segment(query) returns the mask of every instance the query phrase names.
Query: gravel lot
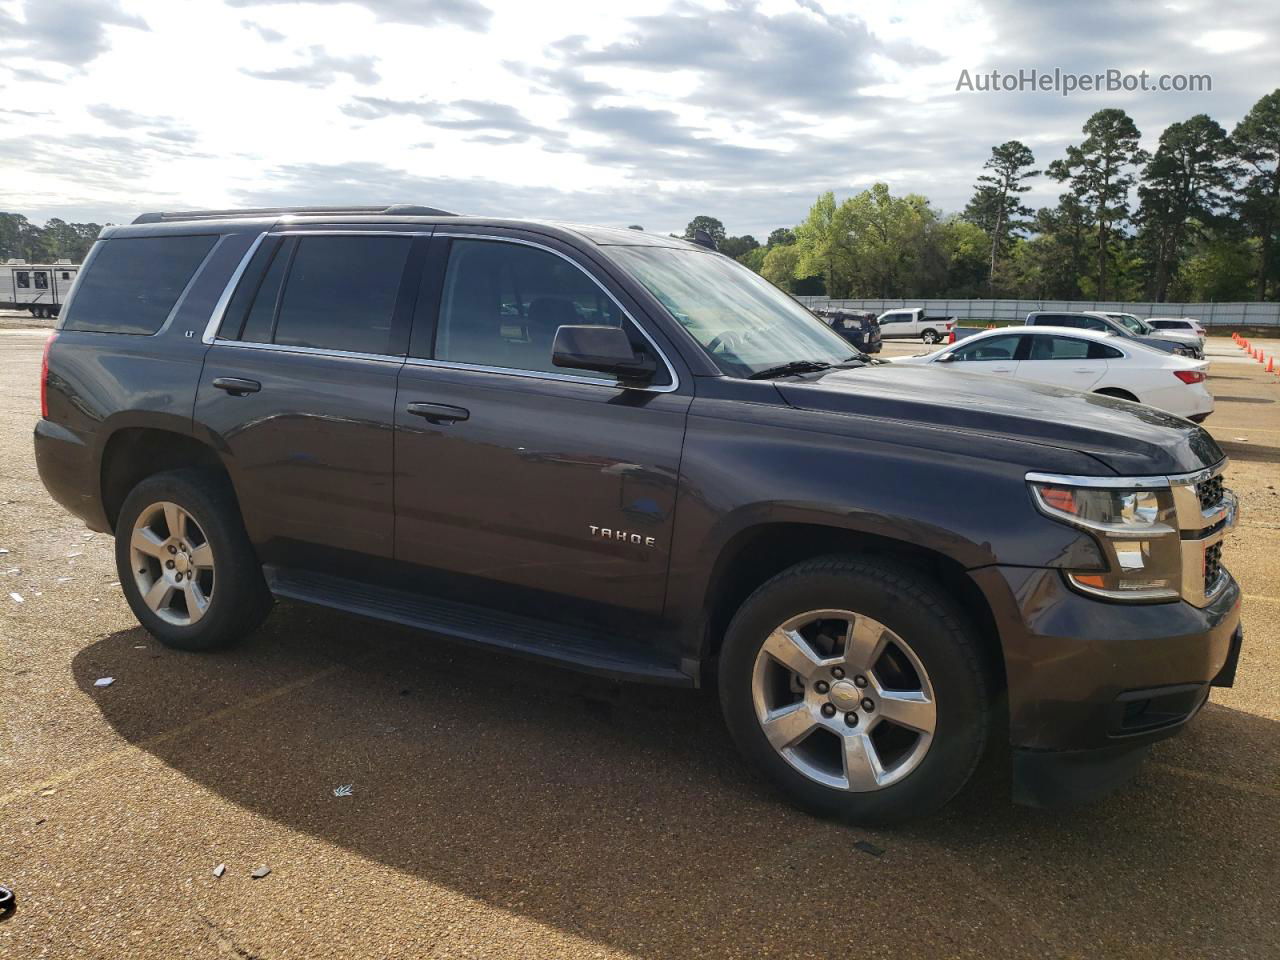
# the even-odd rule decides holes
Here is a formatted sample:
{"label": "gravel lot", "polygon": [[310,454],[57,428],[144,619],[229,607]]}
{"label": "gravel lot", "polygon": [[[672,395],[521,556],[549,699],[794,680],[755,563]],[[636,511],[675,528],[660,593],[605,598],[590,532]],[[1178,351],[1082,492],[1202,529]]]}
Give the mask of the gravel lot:
{"label": "gravel lot", "polygon": [[[19,908],[0,922],[0,957],[184,957],[713,957],[1280,957],[1280,479],[1280,376],[1268,376],[1225,337],[1211,342],[1212,386],[1220,405],[1207,425],[1233,456],[1227,480],[1243,498],[1243,517],[1225,556],[1244,588],[1247,641],[1236,688],[1220,692],[1184,735],[1158,745],[1139,779],[1115,797],[1066,814],[1012,807],[1002,766],[993,763],[940,818],[894,831],[866,831],[815,820],[788,808],[739,765],[710,696],[610,684],[438,643],[400,630],[282,603],[259,633],[231,653],[198,656],[165,651],[135,624],[115,584],[111,538],[92,534],[51,502],[37,478],[30,443],[43,332],[13,317],[0,320],[0,753],[0,881],[16,890]],[[886,355],[922,351],[913,343],[889,345]]]}

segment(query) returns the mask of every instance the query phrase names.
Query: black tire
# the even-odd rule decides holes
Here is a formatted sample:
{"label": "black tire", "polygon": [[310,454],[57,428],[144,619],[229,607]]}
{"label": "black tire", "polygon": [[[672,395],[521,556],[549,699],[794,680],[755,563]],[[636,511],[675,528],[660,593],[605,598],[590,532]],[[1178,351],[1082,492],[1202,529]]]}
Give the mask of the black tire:
{"label": "black tire", "polygon": [[1127,391],[1117,388],[1103,388],[1094,392],[1100,395],[1135,402],[1140,402],[1138,397]]}
{"label": "black tire", "polygon": [[941,338],[936,330],[928,329],[921,334],[922,341],[926,344],[933,344],[939,342]]}
{"label": "black tire", "polygon": [[[816,814],[838,816],[863,825],[886,824],[927,816],[945,805],[970,779],[986,748],[991,711],[991,682],[982,663],[977,637],[966,617],[945,598],[941,586],[913,569],[893,562],[853,557],[830,557],[804,562],[778,574],[755,591],[740,608],[728,628],[719,663],[719,689],[722,709],[733,739],[746,760],[797,805]],[[911,771],[895,783],[865,792],[853,792],[823,784],[799,771],[770,744],[758,719],[751,692],[756,659],[768,635],[789,619],[810,610],[848,610],[874,619],[908,643],[929,674],[936,708],[936,727],[927,750]]]}
{"label": "black tire", "polygon": [[[244,529],[235,498],[227,480],[215,472],[192,468],[155,474],[141,481],[126,497],[116,522],[116,557],[118,576],[126,599],[141,625],[168,647],[190,651],[206,651],[228,646],[257,629],[271,608],[271,597],[261,571],[260,563]],[[140,515],[162,501],[177,504],[197,524],[213,553],[213,578],[205,613],[195,622],[183,626],[166,621],[147,605],[135,575],[131,537]]]}

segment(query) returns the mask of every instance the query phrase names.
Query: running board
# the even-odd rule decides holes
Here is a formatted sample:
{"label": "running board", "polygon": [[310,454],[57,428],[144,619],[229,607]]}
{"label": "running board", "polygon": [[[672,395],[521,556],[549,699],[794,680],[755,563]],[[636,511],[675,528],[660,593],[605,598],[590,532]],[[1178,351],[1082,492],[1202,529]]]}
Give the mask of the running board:
{"label": "running board", "polygon": [[453,640],[467,642],[616,679],[692,687],[695,679],[660,659],[642,638],[600,634],[580,627],[564,625],[389,588],[375,586],[325,574],[268,566],[262,568],[270,590],[274,595],[425,631]]}

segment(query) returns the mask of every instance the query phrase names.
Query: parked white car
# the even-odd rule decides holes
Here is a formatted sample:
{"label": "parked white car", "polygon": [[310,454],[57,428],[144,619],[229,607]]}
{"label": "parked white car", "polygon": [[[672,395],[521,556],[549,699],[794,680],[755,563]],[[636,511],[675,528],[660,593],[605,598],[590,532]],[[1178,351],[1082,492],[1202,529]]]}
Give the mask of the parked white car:
{"label": "parked white car", "polygon": [[1203,359],[1204,341],[1204,332],[1202,328],[1198,333],[1190,329],[1175,328],[1161,329],[1156,327],[1155,320],[1164,320],[1169,318],[1157,318],[1143,319],[1129,313],[1103,311],[1102,314],[1123,324],[1137,336],[1156,337],[1163,340],[1186,344],[1194,350],[1197,359]]}
{"label": "parked white car", "polygon": [[1116,334],[1069,327],[1027,326],[988,330],[929,354],[895,359],[891,362],[939,365],[940,369],[1038,382],[1140,402],[1201,423],[1214,411],[1214,399],[1206,385],[1208,361],[1195,360],[1160,351]]}
{"label": "parked white car", "polygon": [[1184,340],[1198,346],[1203,353],[1206,331],[1195,318],[1151,317],[1146,322],[1156,331],[1156,335],[1173,339]]}

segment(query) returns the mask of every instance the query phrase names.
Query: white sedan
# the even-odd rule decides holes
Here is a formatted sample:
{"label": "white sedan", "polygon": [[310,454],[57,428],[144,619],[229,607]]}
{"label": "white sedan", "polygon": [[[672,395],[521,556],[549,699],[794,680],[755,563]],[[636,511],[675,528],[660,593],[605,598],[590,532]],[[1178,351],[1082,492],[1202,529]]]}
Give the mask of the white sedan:
{"label": "white sedan", "polygon": [[892,362],[915,364],[938,364],[939,368],[1044,383],[1143,403],[1201,423],[1214,411],[1214,399],[1206,386],[1208,360],[1194,360],[1166,353],[1111,333],[1066,327],[1028,326],[988,330],[932,353],[918,356],[894,358]]}

